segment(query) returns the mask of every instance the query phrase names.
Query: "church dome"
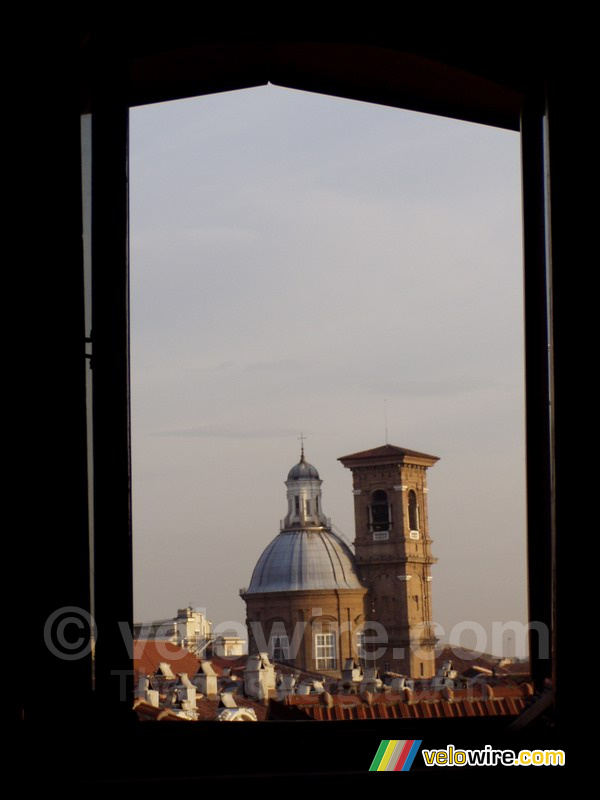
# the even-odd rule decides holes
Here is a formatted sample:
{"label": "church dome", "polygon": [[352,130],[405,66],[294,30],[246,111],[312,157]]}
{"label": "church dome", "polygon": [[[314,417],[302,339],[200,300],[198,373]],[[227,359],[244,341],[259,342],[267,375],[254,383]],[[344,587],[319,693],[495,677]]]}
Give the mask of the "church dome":
{"label": "church dome", "polygon": [[363,589],[358,577],[353,554],[347,545],[331,531],[326,529],[310,530],[283,530],[266,548],[259,559],[253,572],[250,586],[243,594],[331,589]]}
{"label": "church dome", "polygon": [[314,479],[319,480],[319,474],[316,468],[312,465],[305,461],[303,453],[300,462],[291,468],[288,474],[287,480],[310,479]]}

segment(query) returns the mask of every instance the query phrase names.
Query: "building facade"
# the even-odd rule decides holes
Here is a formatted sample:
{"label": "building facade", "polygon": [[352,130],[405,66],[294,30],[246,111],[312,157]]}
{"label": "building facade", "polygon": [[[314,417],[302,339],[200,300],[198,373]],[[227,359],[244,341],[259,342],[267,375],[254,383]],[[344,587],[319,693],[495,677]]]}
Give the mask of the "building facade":
{"label": "building facade", "polygon": [[364,614],[366,589],[360,580],[351,548],[332,530],[330,520],[323,514],[320,478],[316,468],[306,461],[302,448],[301,460],[289,472],[286,482],[288,508],[279,533],[263,552],[254,569],[249,587],[239,591],[246,603],[250,653],[268,652],[274,660],[286,662],[304,671],[314,671],[336,677],[346,659],[356,657],[360,633],[365,620]]}
{"label": "building facade", "polygon": [[354,550],[334,531],[322,508],[321,480],[315,467],[305,460],[303,447],[300,462],[291,469],[286,480],[288,509],[280,531],[259,557],[249,587],[239,592],[246,603],[250,653],[268,652],[274,660],[286,662],[301,670],[339,677],[347,659],[419,679],[435,675],[430,566],[434,563],[428,529],[426,471],[438,458],[390,445],[345,456],[339,459],[353,473],[356,531]]}

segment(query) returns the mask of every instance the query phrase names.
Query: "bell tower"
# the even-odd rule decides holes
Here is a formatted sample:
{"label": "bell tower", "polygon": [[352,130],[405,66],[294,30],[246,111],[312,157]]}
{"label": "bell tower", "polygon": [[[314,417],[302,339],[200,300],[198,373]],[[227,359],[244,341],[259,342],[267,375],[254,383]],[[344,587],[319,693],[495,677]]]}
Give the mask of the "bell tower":
{"label": "bell tower", "polygon": [[[355,503],[355,562],[362,581],[368,588],[365,612],[365,619],[379,623],[385,631],[387,643],[380,637],[365,648],[379,653],[375,661],[378,667],[418,679],[433,677],[435,673],[434,648],[436,641],[432,625],[431,566],[438,560],[432,556],[428,524],[426,471],[438,461],[437,457],[387,444],[377,448],[348,455],[338,459],[353,474],[353,492]],[[372,636],[375,629],[366,630],[367,637]]]}

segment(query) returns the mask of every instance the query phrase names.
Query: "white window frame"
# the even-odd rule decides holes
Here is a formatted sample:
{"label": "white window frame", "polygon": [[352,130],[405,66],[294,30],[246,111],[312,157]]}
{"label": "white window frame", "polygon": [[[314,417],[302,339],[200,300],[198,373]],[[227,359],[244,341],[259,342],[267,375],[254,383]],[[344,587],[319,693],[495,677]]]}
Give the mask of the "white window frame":
{"label": "white window frame", "polygon": [[314,659],[317,670],[331,670],[337,668],[337,657],[336,638],[334,633],[316,633],[314,640]]}

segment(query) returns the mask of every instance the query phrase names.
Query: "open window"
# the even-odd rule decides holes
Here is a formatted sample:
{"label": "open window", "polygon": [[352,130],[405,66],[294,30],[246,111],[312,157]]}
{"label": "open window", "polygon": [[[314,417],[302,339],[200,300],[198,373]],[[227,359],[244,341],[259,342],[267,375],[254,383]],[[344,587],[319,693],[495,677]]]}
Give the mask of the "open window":
{"label": "open window", "polygon": [[[372,495],[371,502],[369,507],[370,523],[374,537],[383,537],[387,532],[388,536],[393,525],[390,512],[390,502],[385,491],[381,490],[375,490]],[[408,497],[408,511],[410,531],[419,533],[419,523],[417,503],[417,499],[414,492],[409,492]],[[311,513],[304,498],[298,498],[299,512],[305,515]]]}
{"label": "open window", "polygon": [[[88,661],[72,666],[45,656],[53,687],[85,687],[97,697],[93,705],[114,722],[126,716],[120,675],[126,690],[130,658],[119,622],[132,623],[128,416],[127,283],[127,199],[126,192],[127,106],[279,80],[283,84],[454,116],[521,130],[523,146],[528,473],[530,619],[542,621],[552,633],[552,661],[534,658],[533,672],[539,686],[549,677],[557,686],[559,654],[569,650],[559,649],[562,615],[552,586],[564,587],[562,540],[553,534],[570,504],[553,502],[563,492],[559,465],[569,452],[569,425],[562,401],[572,386],[559,369],[553,391],[553,441],[549,415],[550,367],[567,363],[565,341],[575,345],[576,317],[567,290],[553,316],[549,314],[548,283],[569,289],[560,268],[569,229],[557,214],[551,219],[549,210],[569,201],[559,180],[554,182],[555,194],[550,197],[547,173],[568,179],[568,156],[564,133],[568,95],[553,72],[546,92],[543,57],[540,71],[523,64],[523,78],[512,73],[504,56],[490,56],[487,69],[467,51],[432,57],[425,48],[417,56],[393,46],[357,45],[243,44],[211,46],[195,43],[178,50],[179,41],[127,43],[99,38],[90,51],[88,39],[83,45],[91,67],[83,76],[85,108],[93,110],[92,130],[93,198],[94,324],[92,350],[94,369],[94,615],[101,635],[96,649],[94,685]],[[82,347],[52,349],[55,372],[69,389],[65,401],[56,404],[56,420],[73,468],[71,488],[75,513],[66,521],[62,540],[70,545],[64,560],[45,581],[45,611],[65,605],[65,588],[75,590],[83,607],[89,590],[88,535],[82,536],[81,511],[88,500],[77,475],[85,474],[86,458],[81,436],[82,370],[72,368],[84,351]],[[81,340],[82,306],[72,302],[81,281],[77,269],[59,274],[71,287],[56,286],[41,319],[73,331],[64,342]],[[79,114],[65,115],[64,129],[71,156],[79,147]],[[48,498],[62,495],[65,477],[48,474]],[[23,699],[26,717],[37,712],[31,698]],[[66,247],[69,263],[79,266],[79,256]],[[54,554],[41,541],[38,556]],[[557,271],[550,271],[550,262],[556,254]],[[77,244],[80,230],[68,242]],[[548,359],[549,338],[553,348]]]}

